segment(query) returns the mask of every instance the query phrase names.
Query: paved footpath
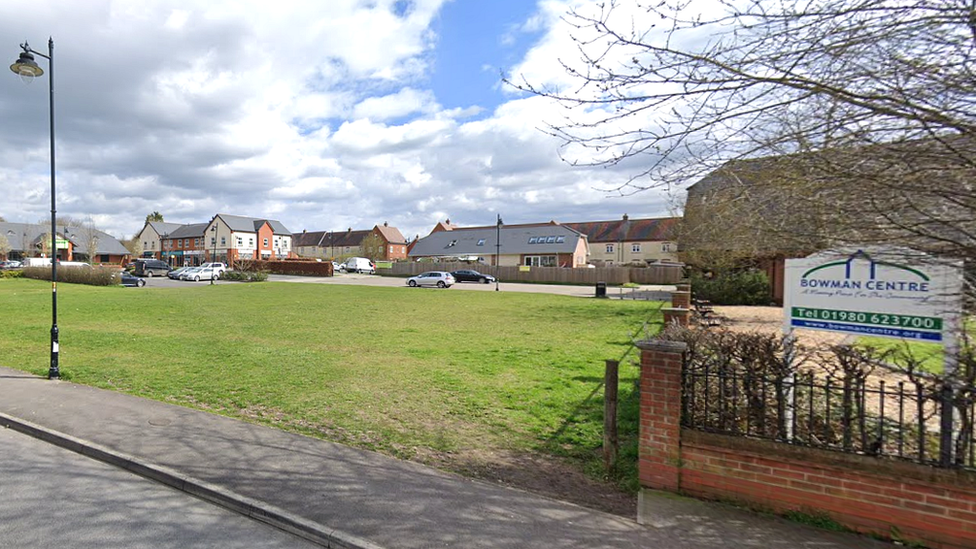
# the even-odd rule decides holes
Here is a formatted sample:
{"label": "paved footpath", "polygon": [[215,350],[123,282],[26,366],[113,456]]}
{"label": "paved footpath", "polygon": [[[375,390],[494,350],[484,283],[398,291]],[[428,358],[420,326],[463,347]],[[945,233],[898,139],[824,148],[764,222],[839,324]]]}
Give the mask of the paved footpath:
{"label": "paved footpath", "polygon": [[[649,548],[688,549],[716,548],[865,549],[892,547],[860,536],[829,532],[724,506],[661,494],[646,498],[644,503],[656,512],[648,525],[638,525],[632,518],[616,516],[517,490],[448,474],[421,465],[199,411],[61,381],[51,381],[0,366],[0,423],[159,481],[298,534],[327,547],[374,549],[453,547],[469,548]],[[0,447],[0,460],[10,459]]]}

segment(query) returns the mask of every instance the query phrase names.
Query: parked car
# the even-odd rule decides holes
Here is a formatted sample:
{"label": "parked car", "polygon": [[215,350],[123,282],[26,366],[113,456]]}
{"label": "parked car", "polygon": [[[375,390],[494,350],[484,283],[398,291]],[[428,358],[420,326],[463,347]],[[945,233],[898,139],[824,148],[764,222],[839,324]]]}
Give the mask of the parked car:
{"label": "parked car", "polygon": [[191,267],[181,267],[168,272],[167,276],[172,279],[177,280],[180,278],[180,275]]}
{"label": "parked car", "polygon": [[153,259],[140,259],[135,261],[134,275],[141,276],[152,277],[157,275],[164,276],[171,270],[170,265],[164,261]]}
{"label": "parked car", "polygon": [[334,261],[332,261],[333,271],[336,272],[343,272],[345,269],[344,265]]}
{"label": "parked car", "polygon": [[209,263],[205,263],[200,266],[203,268],[212,268],[218,272],[218,277],[224,273],[227,269],[226,264],[221,262],[211,262]]}
{"label": "parked car", "polygon": [[369,259],[360,257],[353,257],[346,260],[344,264],[344,269],[348,272],[373,274],[375,272],[375,265]]}
{"label": "parked car", "polygon": [[141,287],[146,285],[146,281],[144,279],[137,277],[132,274],[128,272],[122,271],[120,274],[120,285],[127,287]]}
{"label": "parked car", "polygon": [[22,264],[20,261],[12,260],[8,260],[0,263],[0,269],[5,270],[9,270],[18,269],[22,268]]}
{"label": "parked car", "polygon": [[202,267],[193,267],[188,269],[179,275],[180,280],[194,281],[207,280],[215,280],[219,278],[220,274],[218,271],[210,267],[205,268],[201,266]]}
{"label": "parked car", "polygon": [[412,287],[425,286],[435,286],[441,288],[448,288],[456,282],[451,273],[442,271],[427,271],[416,276],[408,278],[406,282],[408,286]]}
{"label": "parked car", "polygon": [[495,276],[484,274],[474,270],[457,270],[451,272],[452,275],[458,283],[463,282],[478,282],[486,284],[493,282],[495,282]]}

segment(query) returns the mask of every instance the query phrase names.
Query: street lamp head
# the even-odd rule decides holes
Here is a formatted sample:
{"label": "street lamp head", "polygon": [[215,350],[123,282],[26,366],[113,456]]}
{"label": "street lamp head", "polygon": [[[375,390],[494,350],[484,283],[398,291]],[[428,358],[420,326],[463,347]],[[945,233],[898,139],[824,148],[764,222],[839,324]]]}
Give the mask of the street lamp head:
{"label": "street lamp head", "polygon": [[20,76],[22,80],[26,84],[30,84],[34,78],[45,74],[42,68],[35,62],[34,57],[27,49],[28,47],[25,43],[22,47],[26,50],[19,54],[18,60],[10,66],[11,71]]}

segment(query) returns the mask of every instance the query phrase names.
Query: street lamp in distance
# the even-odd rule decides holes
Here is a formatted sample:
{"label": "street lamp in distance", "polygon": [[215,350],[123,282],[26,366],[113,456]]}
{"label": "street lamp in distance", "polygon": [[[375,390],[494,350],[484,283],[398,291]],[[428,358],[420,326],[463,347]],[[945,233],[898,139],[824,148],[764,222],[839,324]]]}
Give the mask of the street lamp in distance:
{"label": "street lamp in distance", "polygon": [[56,198],[55,153],[54,96],[53,65],[54,50],[53,38],[49,38],[49,51],[47,55],[32,49],[26,41],[20,46],[23,51],[19,55],[18,60],[10,66],[11,71],[18,75],[27,84],[31,83],[35,77],[43,76],[44,71],[34,60],[34,54],[48,59],[49,101],[50,149],[51,241],[52,291],[52,317],[50,366],[48,375],[49,379],[60,379],[59,360],[59,330],[57,320],[57,266],[58,262],[57,251]]}
{"label": "street lamp in distance", "polygon": [[495,292],[499,291],[500,262],[500,229],[503,223],[502,219],[498,213],[497,215],[496,232],[496,278],[495,276],[496,285]]}
{"label": "street lamp in distance", "polygon": [[210,284],[213,285],[215,284],[213,273],[214,271],[214,265],[213,265],[216,261],[217,239],[217,226],[215,223],[211,229],[213,244],[213,253],[211,259],[211,275]]}

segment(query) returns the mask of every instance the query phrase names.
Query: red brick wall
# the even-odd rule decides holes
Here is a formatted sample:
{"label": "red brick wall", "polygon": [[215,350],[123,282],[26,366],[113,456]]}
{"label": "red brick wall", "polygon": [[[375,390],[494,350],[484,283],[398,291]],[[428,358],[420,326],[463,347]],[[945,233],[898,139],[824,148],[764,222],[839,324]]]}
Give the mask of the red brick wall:
{"label": "red brick wall", "polygon": [[642,341],[639,476],[642,487],[670,490],[705,498],[735,501],[760,508],[780,512],[794,510],[809,513],[825,513],[841,524],[858,531],[918,542],[932,548],[976,548],[976,473],[959,470],[940,469],[906,462],[801,447],[767,441],[694,431],[677,427],[680,416],[680,380],[682,343]]}

